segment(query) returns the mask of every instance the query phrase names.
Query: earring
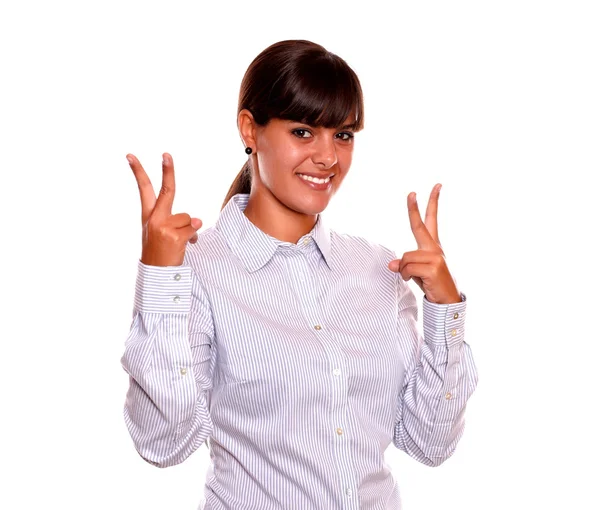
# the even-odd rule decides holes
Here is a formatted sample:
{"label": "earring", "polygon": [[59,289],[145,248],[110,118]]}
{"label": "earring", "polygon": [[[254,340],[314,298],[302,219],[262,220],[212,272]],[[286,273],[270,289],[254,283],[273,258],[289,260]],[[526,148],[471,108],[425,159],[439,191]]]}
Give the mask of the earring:
{"label": "earring", "polygon": [[248,154],[248,155],[252,153],[252,148],[250,147],[246,147],[245,150],[246,154]]}

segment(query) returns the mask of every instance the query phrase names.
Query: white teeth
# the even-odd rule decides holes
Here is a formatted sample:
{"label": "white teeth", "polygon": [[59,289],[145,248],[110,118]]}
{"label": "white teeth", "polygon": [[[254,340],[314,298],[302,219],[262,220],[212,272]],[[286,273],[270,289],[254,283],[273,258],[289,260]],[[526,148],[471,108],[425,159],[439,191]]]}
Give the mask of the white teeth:
{"label": "white teeth", "polygon": [[330,181],[330,177],[328,177],[324,179],[320,179],[309,176],[307,176],[303,174],[297,174],[303,179],[312,182],[322,184],[327,183]]}

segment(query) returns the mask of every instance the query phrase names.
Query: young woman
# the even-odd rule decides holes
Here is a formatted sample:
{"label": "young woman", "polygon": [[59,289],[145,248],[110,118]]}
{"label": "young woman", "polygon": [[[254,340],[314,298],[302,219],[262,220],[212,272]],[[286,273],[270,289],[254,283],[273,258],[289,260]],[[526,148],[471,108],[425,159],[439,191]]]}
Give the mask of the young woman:
{"label": "young woman", "polygon": [[[355,132],[363,128],[363,99],[359,79],[343,59],[308,41],[297,40],[274,43],[255,58],[243,78],[238,105],[238,128],[249,158],[230,188],[215,226],[198,233],[202,221],[185,214],[171,214],[175,188],[173,158],[163,154],[163,182],[158,199],[142,166],[133,155],[127,155],[139,186],[142,204],[143,248],[138,270],[133,321],[121,363],[131,377],[123,416],[138,453],[153,466],[168,467],[182,462],[207,440],[212,459],[201,508],[214,510],[277,509],[400,509],[399,490],[383,454],[390,443],[426,465],[438,466],[453,453],[464,428],[464,408],[478,381],[470,348],[464,341],[466,296],[459,292],[445,262],[437,231],[438,185],[434,187],[422,222],[414,193],[408,194],[408,218],[419,248],[398,258],[393,251],[357,236],[339,234],[326,226],[321,215],[351,167]],[[423,339],[418,332],[416,298],[406,282],[412,277],[423,291]]]}

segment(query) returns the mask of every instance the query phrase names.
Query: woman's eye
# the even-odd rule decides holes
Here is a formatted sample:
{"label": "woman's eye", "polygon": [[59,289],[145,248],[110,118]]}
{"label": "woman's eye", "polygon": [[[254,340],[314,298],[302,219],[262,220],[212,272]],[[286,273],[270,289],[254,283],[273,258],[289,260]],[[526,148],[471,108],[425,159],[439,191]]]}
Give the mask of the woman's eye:
{"label": "woman's eye", "polygon": [[342,133],[338,133],[336,136],[340,138],[344,141],[350,141],[354,136],[352,133],[348,132],[340,132]]}
{"label": "woman's eye", "polygon": [[304,129],[295,129],[291,132],[293,133],[297,136],[302,138],[306,138],[310,137],[310,133],[308,130]]}

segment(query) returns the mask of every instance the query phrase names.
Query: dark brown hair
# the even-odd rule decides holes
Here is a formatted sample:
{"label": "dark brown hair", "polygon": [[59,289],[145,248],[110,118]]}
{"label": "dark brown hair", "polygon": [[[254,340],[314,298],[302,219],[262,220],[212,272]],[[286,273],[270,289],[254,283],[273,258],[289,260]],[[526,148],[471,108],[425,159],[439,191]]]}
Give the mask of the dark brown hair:
{"label": "dark brown hair", "polygon": [[[362,90],[358,77],[343,59],[327,50],[322,46],[306,40],[287,40],[275,43],[264,50],[252,61],[245,74],[241,84],[238,105],[238,114],[243,109],[249,109],[258,125],[264,126],[273,118],[297,121],[313,126],[332,128],[341,126],[351,112],[356,120],[349,128],[355,131],[362,130],[364,123],[364,110]],[[234,180],[223,203],[222,209],[234,194],[251,192],[251,163],[247,161]]]}

